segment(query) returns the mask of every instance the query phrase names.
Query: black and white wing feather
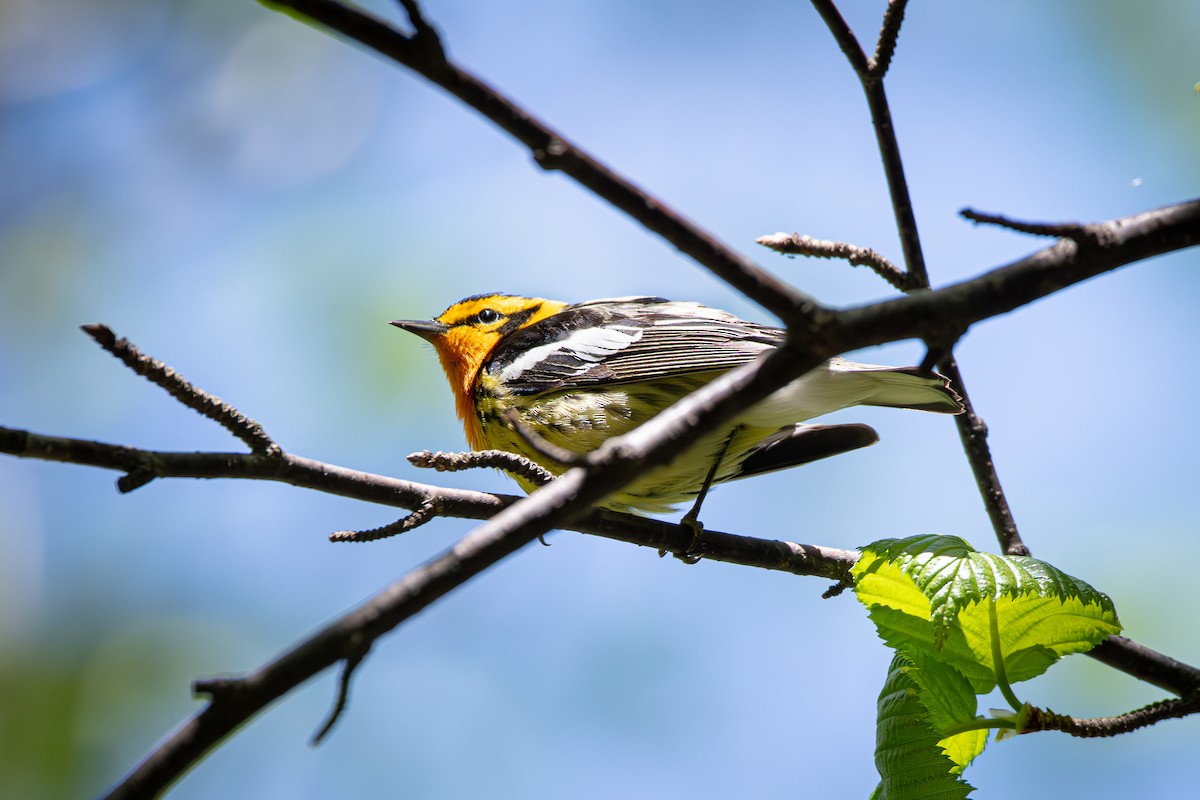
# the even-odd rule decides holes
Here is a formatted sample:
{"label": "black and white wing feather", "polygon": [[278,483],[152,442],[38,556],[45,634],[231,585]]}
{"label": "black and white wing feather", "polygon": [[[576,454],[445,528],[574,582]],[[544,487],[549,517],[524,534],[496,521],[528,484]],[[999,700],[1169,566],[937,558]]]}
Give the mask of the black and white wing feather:
{"label": "black and white wing feather", "polygon": [[692,374],[722,372],[741,365],[783,342],[783,330],[742,320],[732,315],[694,303],[672,302],[656,296],[593,301],[570,306],[560,312],[509,335],[497,349],[485,369],[515,394],[526,395],[559,390],[570,386],[632,383]]}

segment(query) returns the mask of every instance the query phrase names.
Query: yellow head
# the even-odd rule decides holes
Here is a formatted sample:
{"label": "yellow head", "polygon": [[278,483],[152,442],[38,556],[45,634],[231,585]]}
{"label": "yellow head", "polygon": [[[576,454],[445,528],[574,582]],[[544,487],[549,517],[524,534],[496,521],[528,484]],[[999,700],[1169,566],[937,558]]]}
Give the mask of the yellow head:
{"label": "yellow head", "polygon": [[464,424],[469,444],[475,449],[483,449],[486,445],[474,407],[474,392],[480,369],[503,339],[512,333],[561,311],[568,304],[558,301],[492,293],[472,296],[455,303],[432,321],[412,320],[395,320],[391,324],[420,336],[433,344],[455,396],[457,413]]}

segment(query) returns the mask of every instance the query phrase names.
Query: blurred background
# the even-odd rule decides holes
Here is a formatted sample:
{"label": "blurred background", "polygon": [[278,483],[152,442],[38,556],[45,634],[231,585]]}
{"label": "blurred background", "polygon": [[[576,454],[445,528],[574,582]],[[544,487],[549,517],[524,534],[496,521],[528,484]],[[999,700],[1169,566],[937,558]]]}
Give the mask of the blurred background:
{"label": "blurred background", "polygon": [[[463,295],[496,290],[574,300],[643,293],[698,300],[767,322],[770,317],[568,180],[534,167],[528,154],[479,117],[400,68],[250,1],[3,0],[0,12],[0,425],[160,449],[239,450],[241,444],[126,370],[77,330],[100,321],[259,421],[290,452],[368,471],[485,490],[516,491],[502,474],[429,475],[407,465],[405,453],[465,445],[432,349],[386,325],[391,318],[431,317]],[[524,550],[387,637],[358,672],[347,712],[325,745],[307,746],[336,694],[332,672],[283,700],[237,734],[174,788],[173,798],[244,797],[866,797],[877,781],[872,760],[874,704],[890,656],[853,597],[821,601],[822,582],[707,562],[690,567],[647,550],[565,531]],[[0,458],[0,796],[79,798],[100,794],[192,711],[191,679],[252,669],[461,537],[473,524],[442,519],[400,538],[358,547],[329,544],[330,531],[385,525],[397,512],[264,482],[160,481],[121,497],[110,473],[82,467]],[[803,2],[556,3],[426,0],[452,56],[682,212],[823,301],[848,306],[891,296],[875,275],[835,263],[783,259],[752,244],[758,235],[793,230],[900,255],[865,105],[854,77],[818,16]],[[913,3],[888,86],[933,282],[945,285],[1022,256],[1046,243],[957,219],[961,206],[1049,221],[1109,219],[1200,195],[1200,6],[1191,2]],[[1193,361],[1200,330],[1200,252],[1194,250],[1129,267],[970,330],[957,353],[1022,533],[1036,555],[1110,593],[1131,638],[1183,660],[1200,664],[1192,586],[1183,585],[1200,518],[1194,504],[1198,431],[1188,422],[1200,383]],[[884,409],[837,414],[878,428],[879,445],[813,466],[719,488],[704,506],[713,529],[841,547],[926,532],[958,533],[986,550],[996,545],[949,419]],[[966,774],[988,796],[1171,797],[1193,790],[1200,721],[1191,718],[1102,742],[1045,734],[992,746]],[[1161,692],[1077,656],[1017,691],[1025,699],[1079,716],[1116,714],[1159,698]],[[854,355],[882,363],[917,363],[924,351],[912,341]],[[863,41],[873,42],[883,2],[845,9]]]}

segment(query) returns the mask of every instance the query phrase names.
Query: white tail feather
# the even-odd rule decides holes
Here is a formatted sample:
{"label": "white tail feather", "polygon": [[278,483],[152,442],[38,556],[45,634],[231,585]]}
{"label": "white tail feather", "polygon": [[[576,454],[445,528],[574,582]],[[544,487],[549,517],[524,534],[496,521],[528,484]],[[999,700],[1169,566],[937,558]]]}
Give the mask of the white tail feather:
{"label": "white tail feather", "polygon": [[916,367],[900,368],[855,363],[839,359],[833,359],[824,365],[806,374],[751,409],[742,418],[743,423],[764,427],[781,427],[810,419],[850,406],[871,405],[934,411],[942,413],[960,413],[962,409],[959,399],[948,387],[945,378],[939,375],[922,373]]}

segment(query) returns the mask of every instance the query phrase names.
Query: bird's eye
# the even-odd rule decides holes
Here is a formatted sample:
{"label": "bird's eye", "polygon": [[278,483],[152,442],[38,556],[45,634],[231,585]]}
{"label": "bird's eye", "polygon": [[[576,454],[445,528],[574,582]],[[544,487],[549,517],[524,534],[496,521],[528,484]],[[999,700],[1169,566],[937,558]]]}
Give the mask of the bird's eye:
{"label": "bird's eye", "polygon": [[477,318],[480,323],[485,325],[494,323],[500,320],[501,316],[495,309],[486,308],[477,313]]}

